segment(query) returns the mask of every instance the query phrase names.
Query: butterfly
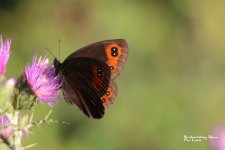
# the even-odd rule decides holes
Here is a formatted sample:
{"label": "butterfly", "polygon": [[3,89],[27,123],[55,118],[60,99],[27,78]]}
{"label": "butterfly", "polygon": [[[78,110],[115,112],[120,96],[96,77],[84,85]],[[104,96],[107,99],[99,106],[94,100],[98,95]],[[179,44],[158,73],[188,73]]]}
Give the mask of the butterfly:
{"label": "butterfly", "polygon": [[76,51],[71,54],[61,63],[55,58],[53,63],[56,71],[56,73],[59,77],[59,79],[62,83],[62,91],[65,99],[69,104],[76,105],[84,114],[90,118],[98,119],[102,118],[105,112],[113,103],[117,95],[117,87],[115,82],[115,78],[120,74],[123,69],[128,56],[128,44],[126,40],[120,39],[116,39],[112,40],[107,40],[94,43],[84,47]]}

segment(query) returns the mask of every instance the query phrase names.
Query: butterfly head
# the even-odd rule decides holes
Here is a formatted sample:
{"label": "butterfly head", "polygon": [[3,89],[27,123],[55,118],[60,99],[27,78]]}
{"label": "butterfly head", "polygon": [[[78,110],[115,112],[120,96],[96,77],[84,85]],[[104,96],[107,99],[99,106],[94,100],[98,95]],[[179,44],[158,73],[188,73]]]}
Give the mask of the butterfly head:
{"label": "butterfly head", "polygon": [[55,69],[57,75],[59,71],[59,69],[61,65],[60,61],[56,58],[55,58],[53,62]]}

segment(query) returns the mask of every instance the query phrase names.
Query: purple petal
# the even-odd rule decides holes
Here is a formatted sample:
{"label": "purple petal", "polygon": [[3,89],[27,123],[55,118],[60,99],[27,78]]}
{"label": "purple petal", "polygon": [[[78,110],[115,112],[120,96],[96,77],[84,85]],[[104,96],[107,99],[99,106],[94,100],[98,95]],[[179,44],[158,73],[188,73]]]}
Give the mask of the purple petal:
{"label": "purple petal", "polygon": [[38,56],[39,55],[35,54],[32,60],[32,64],[28,65],[24,70],[24,76],[28,84],[30,85],[31,89],[34,93],[39,99],[41,103],[46,103],[51,106],[54,101],[54,99],[60,98],[59,93],[59,91],[58,91],[61,85],[58,81],[58,77],[56,75],[55,70],[53,66],[48,64],[48,60],[46,56],[42,58],[41,56],[38,60]]}
{"label": "purple petal", "polygon": [[11,125],[11,123],[9,119],[6,115],[0,115],[0,127],[4,127],[5,128],[1,129],[0,134],[0,136],[6,139],[13,134],[13,128],[12,127],[8,127],[6,126]]}
{"label": "purple petal", "polygon": [[222,127],[218,127],[213,130],[212,135],[213,136],[217,138],[210,140],[210,145],[211,143],[212,150],[225,150],[225,127],[223,126],[224,127],[220,126]]}
{"label": "purple petal", "polygon": [[1,130],[0,135],[2,137],[6,139],[10,137],[13,133],[13,128],[9,127],[8,128]]}
{"label": "purple petal", "polygon": [[3,43],[2,35],[0,35],[0,76],[1,76],[5,73],[6,69],[6,67],[10,54],[10,48],[12,39],[10,38],[6,39],[5,43],[4,41]]}
{"label": "purple petal", "polygon": [[0,118],[0,127],[10,125],[11,124],[9,118],[5,115],[1,115]]}

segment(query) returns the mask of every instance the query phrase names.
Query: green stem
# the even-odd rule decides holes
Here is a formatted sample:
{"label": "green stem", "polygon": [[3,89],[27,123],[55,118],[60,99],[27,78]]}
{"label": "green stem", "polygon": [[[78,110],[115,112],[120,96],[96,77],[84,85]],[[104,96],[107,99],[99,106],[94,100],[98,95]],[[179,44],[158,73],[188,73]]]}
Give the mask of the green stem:
{"label": "green stem", "polygon": [[19,112],[17,109],[14,114],[12,122],[15,126],[14,131],[13,140],[14,150],[22,150],[22,145],[21,140],[22,136],[22,132],[19,128]]}

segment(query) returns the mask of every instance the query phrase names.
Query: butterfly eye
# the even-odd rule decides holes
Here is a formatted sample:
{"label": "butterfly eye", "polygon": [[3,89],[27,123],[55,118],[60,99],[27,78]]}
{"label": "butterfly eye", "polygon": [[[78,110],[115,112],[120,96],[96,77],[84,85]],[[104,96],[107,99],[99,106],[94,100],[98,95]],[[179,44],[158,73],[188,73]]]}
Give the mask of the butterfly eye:
{"label": "butterfly eye", "polygon": [[69,72],[65,71],[63,72],[64,76],[67,76],[69,74],[67,73]]}
{"label": "butterfly eye", "polygon": [[118,48],[116,47],[112,47],[111,50],[111,56],[115,57],[118,56]]}

